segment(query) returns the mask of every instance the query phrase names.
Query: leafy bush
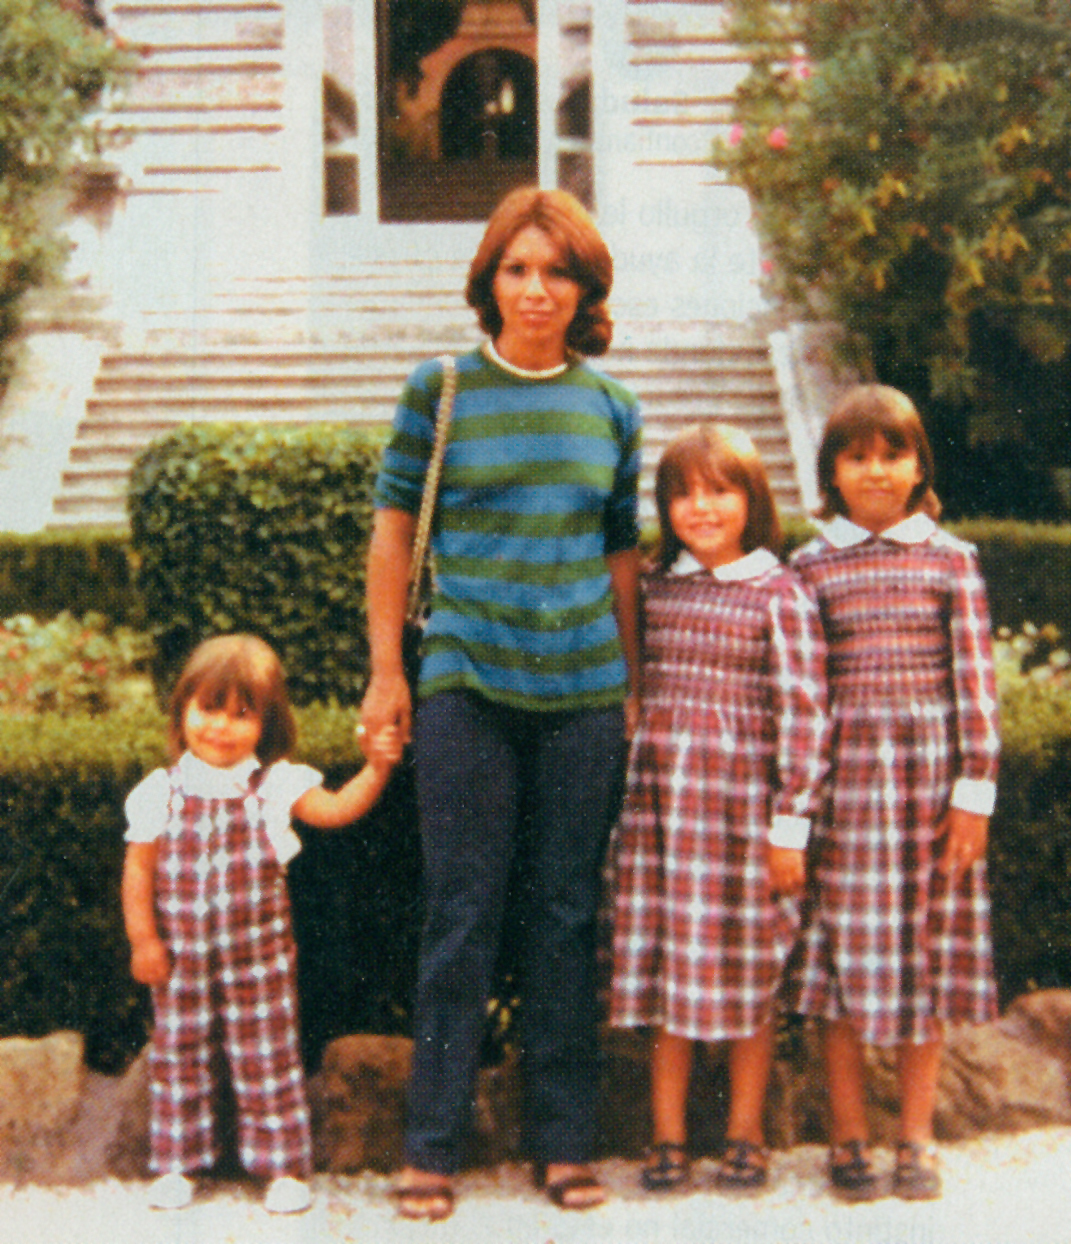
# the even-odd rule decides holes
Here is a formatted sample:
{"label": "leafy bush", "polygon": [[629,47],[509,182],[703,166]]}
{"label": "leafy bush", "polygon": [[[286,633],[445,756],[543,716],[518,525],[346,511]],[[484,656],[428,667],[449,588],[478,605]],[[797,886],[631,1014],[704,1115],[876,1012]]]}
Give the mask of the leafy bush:
{"label": "leafy bush", "polygon": [[161,689],[170,685],[192,648],[205,637],[222,632],[249,631],[265,637],[280,653],[295,704],[335,699],[353,704],[361,693],[368,662],[365,605],[365,563],[372,516],[372,492],[380,454],[379,443],[357,428],[327,424],[288,428],[221,424],[188,426],[153,444],[134,465],[130,487],[132,542],[140,561],[137,582],[145,603],[148,629],[158,648],[153,672]]}
{"label": "leafy bush", "polygon": [[148,638],[125,627],[106,633],[101,616],[90,614],[80,621],[65,611],[49,622],[39,623],[27,614],[0,621],[0,709],[9,712],[85,710],[94,714],[119,705],[119,697],[128,693],[132,678],[146,667],[152,648]]}
{"label": "leafy bush", "polygon": [[17,302],[27,290],[57,274],[67,250],[49,218],[47,194],[60,189],[74,158],[93,149],[95,132],[85,118],[106,84],[118,81],[131,62],[103,33],[90,29],[55,0],[0,0],[0,219],[0,349],[5,348],[17,325]]}
{"label": "leafy bush", "polygon": [[996,645],[1004,745],[997,805],[991,827],[989,861],[993,895],[993,923],[1001,997],[1004,1002],[1031,988],[1071,987],[1071,678],[1068,674],[1067,653],[1055,628],[1027,628],[1018,633],[1003,631]]}
{"label": "leafy bush", "polygon": [[931,0],[733,0],[737,37],[753,52],[753,69],[736,94],[733,128],[713,156],[733,182],[747,189],[767,254],[770,292],[813,315],[842,322],[882,378],[915,395],[930,423],[946,498],[959,513],[1005,513],[1036,517],[1059,511],[1046,477],[1049,466],[1071,464],[1071,188],[1066,177],[1071,140],[1071,4],[1066,0]]}

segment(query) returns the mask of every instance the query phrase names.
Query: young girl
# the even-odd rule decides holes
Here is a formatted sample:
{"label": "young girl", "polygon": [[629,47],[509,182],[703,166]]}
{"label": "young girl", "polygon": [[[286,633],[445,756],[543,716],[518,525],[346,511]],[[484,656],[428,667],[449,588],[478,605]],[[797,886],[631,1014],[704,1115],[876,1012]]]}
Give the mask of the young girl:
{"label": "young girl", "polygon": [[795,566],[817,595],[827,638],[833,733],[830,806],[816,843],[807,926],[791,976],[791,1000],[802,1012],[822,1017],[832,1114],[830,1176],[835,1191],[847,1199],[872,1199],[880,1188],[867,1147],[862,1042],[898,1047],[901,1117],[892,1190],[906,1200],[938,1197],[941,1185],[932,1148],[932,1120],[944,1022],[989,1020],[995,1011],[984,856],[999,750],[997,706],[985,593],[973,548],[937,529],[932,456],[918,413],[906,395],[870,384],[849,391],[831,414],[817,458],[825,533],[797,553]]}
{"label": "young girl", "polygon": [[778,563],[779,524],[765,472],[749,437],[717,425],[693,428],[669,445],[657,469],[656,498],[662,535],[657,568],[644,580],[643,710],[631,751],[628,793],[616,840],[616,886],[611,1024],[655,1028],[651,1069],[654,1142],[641,1181],[649,1191],[676,1188],[687,1180],[686,1101],[694,1041],[730,1041],[730,1116],[717,1182],[725,1191],[759,1188],[768,1178],[762,1114],[774,1042],[776,996],[798,926],[794,899],[804,880],[804,850],[826,761],[825,652],[817,609],[798,579]]}
{"label": "young girl", "polygon": [[271,1178],[264,1205],[271,1212],[300,1212],[310,1205],[311,1147],[303,1071],[299,1051],[294,949],[285,876],[287,862],[301,849],[290,817],[324,828],[342,827],[363,815],[378,798],[402,749],[393,727],[363,741],[368,764],[337,793],[324,790],[317,770],[285,761],[296,732],[280,664],[271,647],[253,636],[232,635],[206,640],[191,655],[171,698],[169,730],[173,767],[153,771],[132,791],[125,805],[129,826],[121,897],[135,980],[152,986],[155,1023],[151,1046],[151,1169],[159,1174],[149,1191],[151,1206],[180,1209],[191,1201],[191,1174],[212,1166],[218,1157],[214,1125],[213,1053],[219,1048],[225,1053],[238,1106],[240,1156],[250,1173]]}

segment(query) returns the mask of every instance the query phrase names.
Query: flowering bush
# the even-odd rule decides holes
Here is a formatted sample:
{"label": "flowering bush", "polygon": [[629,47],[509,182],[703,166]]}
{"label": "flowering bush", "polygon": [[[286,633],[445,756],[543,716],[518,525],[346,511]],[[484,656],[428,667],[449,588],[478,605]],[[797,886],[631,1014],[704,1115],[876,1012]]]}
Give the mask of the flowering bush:
{"label": "flowering bush", "polygon": [[[910,392],[925,407],[937,401],[948,407],[924,412],[939,426],[947,472],[964,491],[959,512],[1039,516],[1058,513],[1059,497],[1024,480],[1012,457],[1049,469],[1071,461],[1071,0],[789,0],[733,0],[734,36],[750,52],[753,68],[736,93],[732,128],[715,149],[714,162],[747,191],[768,257],[767,284],[772,296],[845,325],[861,359],[872,360],[879,378]],[[974,446],[983,460],[964,473],[959,466]],[[971,494],[993,493],[972,506]],[[1000,488],[983,475],[1001,475]]]}
{"label": "flowering bush", "polygon": [[49,621],[39,622],[28,615],[18,615],[0,623],[0,711],[15,713],[80,710],[97,713],[121,706],[125,692],[143,691],[136,679],[143,671],[151,653],[151,641],[125,626],[106,632],[102,616],[88,613],[81,622],[65,611]]}

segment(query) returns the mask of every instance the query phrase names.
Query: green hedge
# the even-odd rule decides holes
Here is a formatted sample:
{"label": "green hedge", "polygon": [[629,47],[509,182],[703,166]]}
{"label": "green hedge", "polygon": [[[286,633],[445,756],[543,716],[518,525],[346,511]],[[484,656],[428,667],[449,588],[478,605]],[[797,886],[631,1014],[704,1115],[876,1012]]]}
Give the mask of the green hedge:
{"label": "green hedge", "polygon": [[977,546],[983,574],[986,580],[994,626],[1018,629],[1027,621],[1039,626],[1054,623],[1065,636],[1071,637],[1071,525],[1037,524],[1010,521],[972,520],[949,524],[949,529]]}
{"label": "green hedge", "polygon": [[[136,716],[0,719],[0,750],[6,759],[0,785],[0,1035],[41,1035],[62,1027],[86,1033],[90,1065],[103,1070],[119,1069],[144,1044],[150,1023],[146,992],[131,982],[119,899],[124,799],[136,781],[164,757],[164,727],[159,711],[148,706]],[[381,804],[363,821],[337,834],[299,828],[306,846],[290,869],[306,1058],[314,1066],[325,1042],[347,1031],[401,1032],[407,1030],[421,917],[420,854],[412,810],[411,775],[402,768]],[[1004,759],[989,852],[998,983],[1003,1004],[1034,987],[1071,987],[1071,697],[1066,686],[1018,680],[1003,689]],[[338,785],[355,770],[350,711],[314,706],[299,711],[299,756],[325,771],[329,785]],[[502,964],[500,982],[508,979],[510,964]]]}
{"label": "green hedge", "polygon": [[[975,519],[946,524],[950,532],[976,545],[987,588],[994,628],[1007,627],[1017,631],[1025,622],[1041,626],[1054,623],[1065,636],[1071,637],[1071,524],[1036,524],[1007,520]],[[786,523],[785,557],[814,534],[814,526],[803,519]]]}
{"label": "green hedge", "polygon": [[121,531],[103,535],[99,533],[47,533],[27,536],[0,534],[0,619],[28,613],[42,622],[66,610],[79,618],[92,611],[102,614],[112,625],[144,626],[145,616],[142,598],[134,583],[135,567],[129,539]]}
{"label": "green hedge", "polygon": [[364,682],[368,657],[364,603],[365,561],[372,514],[372,492],[380,455],[380,442],[357,428],[327,424],[291,428],[220,424],[187,426],[152,445],[134,465],[129,492],[132,543],[139,561],[138,581],[157,655],[154,673],[158,686],[169,686],[195,643],[219,632],[250,631],[270,640],[282,659],[295,704],[335,698],[344,704],[357,701]]}
{"label": "green hedge", "polygon": [[[164,761],[166,749],[163,716],[151,705],[137,713],[102,717],[49,715],[0,719],[0,812],[5,830],[0,837],[0,1035],[40,1036],[64,1027],[85,1033],[89,1065],[105,1072],[121,1068],[144,1045],[149,1029],[148,992],[132,981],[120,902],[125,796],[146,772]],[[298,827],[306,845],[289,870],[298,951],[305,1055],[314,1064],[325,1041],[348,1031],[400,1031],[407,1021],[420,921],[420,867],[407,768],[399,769],[379,806],[357,825],[332,833]],[[315,706],[299,711],[299,756],[324,771],[329,786],[338,786],[356,770],[352,711]]]}

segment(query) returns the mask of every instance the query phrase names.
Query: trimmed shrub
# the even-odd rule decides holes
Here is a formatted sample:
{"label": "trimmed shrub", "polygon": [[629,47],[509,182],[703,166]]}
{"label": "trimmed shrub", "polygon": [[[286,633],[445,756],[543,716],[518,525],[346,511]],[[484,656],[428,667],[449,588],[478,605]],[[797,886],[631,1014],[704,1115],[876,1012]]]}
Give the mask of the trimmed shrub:
{"label": "trimmed shrub", "polygon": [[332,424],[285,427],[213,424],[189,425],[150,446],[133,468],[129,496],[133,546],[139,558],[138,586],[145,600],[148,630],[158,646],[154,672],[158,687],[166,690],[195,644],[216,633],[246,631],[260,635],[274,645],[286,669],[292,698],[298,705],[335,698],[342,703],[356,703],[363,687],[368,657],[365,609],[365,563],[372,512],[372,492],[380,454],[379,443],[357,428]]}
{"label": "trimmed shrub", "polygon": [[988,520],[974,520],[950,524],[948,529],[977,546],[982,570],[987,586],[994,626],[1017,629],[1029,621],[1037,625],[1054,624],[1065,635],[1071,635],[1071,526]]}
{"label": "trimmed shrub", "polygon": [[47,533],[31,535],[0,534],[0,617],[28,614],[42,622],[64,611],[80,617],[88,613],[99,613],[111,624],[141,627],[145,620],[142,600],[134,584],[135,572],[129,538],[124,533]]}

